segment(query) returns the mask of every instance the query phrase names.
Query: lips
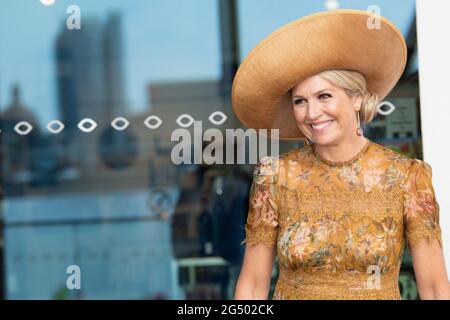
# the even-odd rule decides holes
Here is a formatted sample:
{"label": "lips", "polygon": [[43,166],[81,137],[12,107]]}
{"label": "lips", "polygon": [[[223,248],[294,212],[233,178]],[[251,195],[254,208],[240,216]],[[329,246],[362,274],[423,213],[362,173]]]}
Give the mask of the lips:
{"label": "lips", "polygon": [[312,129],[313,133],[322,133],[327,130],[330,126],[334,121],[335,120],[328,120],[330,121],[326,121],[316,124],[310,124],[310,126]]}

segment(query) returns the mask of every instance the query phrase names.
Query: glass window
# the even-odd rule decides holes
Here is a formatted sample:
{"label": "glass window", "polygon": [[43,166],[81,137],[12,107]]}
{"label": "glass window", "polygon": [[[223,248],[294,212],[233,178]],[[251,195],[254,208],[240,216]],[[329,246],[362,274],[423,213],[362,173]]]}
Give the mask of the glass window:
{"label": "glass window", "polygon": [[[237,67],[248,52],[270,32],[288,22],[338,3],[341,8],[368,9],[372,1],[226,0],[114,0],[102,1],[78,0],[76,6],[70,0],[9,1],[0,12],[0,134],[1,188],[0,273],[0,295],[6,299],[231,299],[243,256],[244,223],[247,215],[249,190],[253,169],[251,165],[210,165],[195,155],[208,147],[201,134],[208,128],[224,129],[242,127],[231,111],[230,100],[231,82]],[[390,115],[381,115],[365,130],[373,139],[414,156],[421,157],[417,64],[414,58],[414,63],[388,99],[396,108]],[[382,14],[399,25],[415,53],[414,0],[398,2],[383,0],[377,2]],[[177,164],[174,160],[174,148],[181,142],[174,137],[174,132],[192,119],[193,125],[187,127],[187,150],[191,151],[188,163]],[[411,288],[412,270],[408,257],[404,256],[404,288]],[[224,124],[215,124],[209,117],[219,110],[228,118]],[[280,152],[295,146],[293,142],[283,143]],[[405,297],[416,297],[410,291]]]}

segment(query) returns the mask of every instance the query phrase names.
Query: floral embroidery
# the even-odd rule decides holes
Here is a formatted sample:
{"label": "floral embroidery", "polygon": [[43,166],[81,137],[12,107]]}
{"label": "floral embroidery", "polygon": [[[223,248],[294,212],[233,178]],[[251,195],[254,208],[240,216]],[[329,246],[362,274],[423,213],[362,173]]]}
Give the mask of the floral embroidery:
{"label": "floral embroidery", "polygon": [[[431,167],[423,161],[408,158],[371,141],[369,146],[355,162],[339,166],[321,162],[313,153],[310,147],[292,150],[277,157],[264,157],[255,170],[253,183],[250,190],[249,209],[246,226],[246,241],[249,245],[260,243],[277,250],[279,273],[274,299],[353,299],[399,299],[398,276],[405,243],[411,247],[417,245],[422,239],[437,240],[442,245],[441,232],[439,224],[439,208],[432,185],[431,176]],[[368,277],[372,274],[372,270],[378,270],[381,277],[381,289],[376,290],[367,285]]]}
{"label": "floral embroidery", "polygon": [[416,159],[411,164],[408,177],[404,186],[405,198],[404,196],[405,222],[408,231],[406,235],[409,245],[416,245],[424,238],[430,241],[435,238],[442,246],[442,238],[439,223],[439,205],[436,199],[432,183],[432,172],[431,168],[426,162]]}
{"label": "floral embroidery", "polygon": [[382,176],[384,172],[382,169],[374,169],[368,168],[363,174],[363,181],[364,189],[366,192],[370,192],[374,186],[375,186],[379,185],[382,179]]}
{"label": "floral embroidery", "polygon": [[383,177],[384,181],[382,182],[383,188],[383,190],[387,192],[391,190],[395,186],[397,182],[403,180],[404,176],[401,170],[400,170],[394,165],[390,165],[385,171],[385,173]]}
{"label": "floral embroidery", "polygon": [[359,181],[358,180],[358,172],[352,167],[343,167],[340,173],[340,177],[346,181],[349,185],[353,186],[357,186]]}
{"label": "floral embroidery", "polygon": [[278,224],[277,220],[278,216],[277,211],[277,205],[273,199],[273,192],[272,190],[273,186],[269,185],[261,184],[262,185],[255,184],[252,189],[251,193],[252,197],[251,198],[250,205],[253,211],[253,219],[255,224],[259,224],[272,227],[276,227]]}

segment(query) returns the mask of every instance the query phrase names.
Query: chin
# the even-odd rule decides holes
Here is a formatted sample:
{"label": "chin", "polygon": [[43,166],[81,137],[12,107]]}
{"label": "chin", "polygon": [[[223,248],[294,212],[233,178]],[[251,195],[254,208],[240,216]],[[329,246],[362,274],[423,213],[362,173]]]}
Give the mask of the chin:
{"label": "chin", "polygon": [[336,135],[328,134],[326,135],[320,135],[316,136],[312,135],[312,141],[318,145],[330,145],[335,143],[338,138]]}

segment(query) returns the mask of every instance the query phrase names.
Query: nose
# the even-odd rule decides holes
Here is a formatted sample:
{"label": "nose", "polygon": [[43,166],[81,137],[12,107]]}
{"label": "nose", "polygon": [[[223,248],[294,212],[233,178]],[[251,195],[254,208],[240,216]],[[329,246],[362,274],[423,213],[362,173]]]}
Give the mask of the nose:
{"label": "nose", "polygon": [[309,101],[307,105],[307,119],[308,121],[312,121],[316,119],[320,114],[320,105],[314,101],[312,100],[313,101]]}

